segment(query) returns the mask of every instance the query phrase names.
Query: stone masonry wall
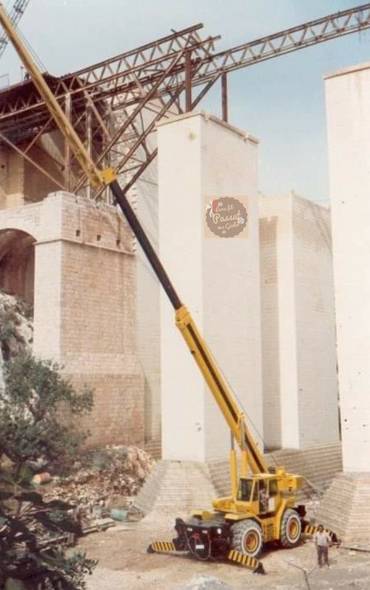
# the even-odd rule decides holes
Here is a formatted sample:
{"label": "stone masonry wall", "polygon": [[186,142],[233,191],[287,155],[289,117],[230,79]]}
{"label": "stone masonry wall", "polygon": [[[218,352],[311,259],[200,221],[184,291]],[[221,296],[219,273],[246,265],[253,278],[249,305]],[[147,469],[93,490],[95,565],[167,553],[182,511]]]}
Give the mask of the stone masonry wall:
{"label": "stone masonry wall", "polygon": [[113,207],[102,205],[98,207],[93,203],[65,193],[55,193],[39,203],[0,211],[0,232],[10,228],[26,232],[35,239],[34,340],[34,352],[37,356],[54,359],[62,365],[64,373],[79,387],[86,385],[94,389],[95,407],[86,424],[91,433],[90,446],[118,443],[131,443],[142,444],[144,440],[144,401],[143,378],[137,358],[135,330],[136,264],[132,246],[132,237],[126,223]]}
{"label": "stone masonry wall", "polygon": [[119,441],[123,443],[141,443],[144,437],[143,428],[143,386],[141,373],[134,350],[135,306],[135,261],[133,257],[108,250],[66,242],[63,246],[62,257],[62,271],[63,283],[61,296],[62,306],[61,321],[63,328],[60,341],[62,357],[66,372],[71,374],[73,382],[80,385],[87,382],[95,391],[95,406],[89,422],[94,432],[94,444],[104,444]]}

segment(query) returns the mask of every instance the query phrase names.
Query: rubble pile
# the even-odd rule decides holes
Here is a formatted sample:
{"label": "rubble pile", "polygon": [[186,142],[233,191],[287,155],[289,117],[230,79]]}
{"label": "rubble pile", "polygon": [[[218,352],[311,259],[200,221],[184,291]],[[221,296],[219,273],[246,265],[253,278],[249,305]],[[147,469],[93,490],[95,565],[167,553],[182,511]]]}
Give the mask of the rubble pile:
{"label": "rubble pile", "polygon": [[61,499],[81,508],[92,515],[99,516],[106,508],[130,506],[131,497],[136,495],[154,465],[154,461],[148,453],[141,449],[133,446],[108,446],[101,450],[90,453],[74,464],[71,474],[63,478],[54,478],[53,483],[48,485],[43,496],[47,499]]}
{"label": "rubble pile", "polygon": [[12,358],[23,352],[31,350],[33,339],[32,307],[20,299],[0,291],[0,340],[2,355],[5,360]]}
{"label": "rubble pile", "polygon": [[33,339],[33,333],[32,310],[31,306],[19,299],[0,290],[0,391],[5,389],[4,372],[4,361],[8,360],[16,356],[17,354],[31,350]]}

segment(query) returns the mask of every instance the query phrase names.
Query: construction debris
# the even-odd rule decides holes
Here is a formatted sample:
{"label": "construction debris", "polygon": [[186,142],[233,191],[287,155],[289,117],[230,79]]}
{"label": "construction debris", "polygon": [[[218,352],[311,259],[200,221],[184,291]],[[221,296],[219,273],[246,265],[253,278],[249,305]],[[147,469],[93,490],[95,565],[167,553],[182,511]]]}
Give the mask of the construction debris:
{"label": "construction debris", "polygon": [[4,361],[14,357],[18,354],[23,352],[30,351],[32,346],[33,336],[32,307],[21,300],[0,290],[0,390],[5,389],[4,370]]}
{"label": "construction debris", "polygon": [[43,472],[36,475],[32,478],[32,484],[36,486],[37,486],[48,483],[52,480],[52,478],[51,474],[47,472]]}
{"label": "construction debris", "polygon": [[154,461],[148,453],[141,449],[133,446],[109,446],[104,449],[90,453],[74,465],[71,475],[64,478],[54,478],[53,483],[45,487],[44,492],[45,500],[61,499],[76,506],[83,518],[89,520],[110,514],[116,520],[124,520],[123,511],[131,507],[133,498],[141,487],[154,465]]}
{"label": "construction debris", "polygon": [[128,510],[127,510],[120,508],[112,508],[110,515],[113,520],[119,521],[123,521],[127,520],[128,516]]}
{"label": "construction debris", "polygon": [[31,350],[33,339],[32,307],[22,300],[13,296],[0,291],[0,340],[2,352],[4,359],[12,358],[20,353]]}
{"label": "construction debris", "polygon": [[[101,519],[109,517],[109,524],[105,523],[103,528],[114,525],[114,521],[127,521],[128,510],[131,506],[133,498],[141,487],[155,462],[145,451],[133,446],[110,446],[103,449],[86,453],[73,465],[70,473],[63,477],[53,473],[53,467],[41,460],[28,463],[36,473],[32,481],[33,485],[38,488],[46,500],[60,499],[75,506],[75,518],[80,522],[83,531],[101,530]],[[0,291],[0,390],[5,387],[3,370],[4,362],[14,358],[18,355],[32,351],[33,333],[32,308],[28,304],[14,296]]]}

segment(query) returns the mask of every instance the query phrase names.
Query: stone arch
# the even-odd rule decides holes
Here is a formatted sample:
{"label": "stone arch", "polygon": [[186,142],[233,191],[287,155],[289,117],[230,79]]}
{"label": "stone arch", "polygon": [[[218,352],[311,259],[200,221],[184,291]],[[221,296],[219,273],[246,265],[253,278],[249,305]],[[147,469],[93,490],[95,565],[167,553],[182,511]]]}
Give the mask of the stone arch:
{"label": "stone arch", "polygon": [[30,234],[34,237],[37,242],[43,239],[45,232],[44,224],[42,222],[42,214],[44,203],[48,201],[46,198],[45,201],[17,208],[4,209],[0,210],[0,231],[11,229]]}
{"label": "stone arch", "polygon": [[35,263],[35,246],[36,239],[30,234],[20,230],[11,228],[0,230],[0,290],[12,295],[18,296],[33,306],[34,301]]}

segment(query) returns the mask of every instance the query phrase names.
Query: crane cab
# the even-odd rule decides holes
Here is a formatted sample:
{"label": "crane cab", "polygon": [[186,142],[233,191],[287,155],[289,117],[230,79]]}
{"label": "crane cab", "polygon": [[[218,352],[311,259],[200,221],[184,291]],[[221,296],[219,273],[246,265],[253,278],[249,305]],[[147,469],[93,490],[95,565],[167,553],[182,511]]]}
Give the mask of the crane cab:
{"label": "crane cab", "polygon": [[237,506],[239,502],[248,502],[250,505],[250,510],[256,514],[262,514],[273,513],[278,509],[279,492],[277,479],[272,477],[241,477],[239,481],[239,486],[237,496]]}

